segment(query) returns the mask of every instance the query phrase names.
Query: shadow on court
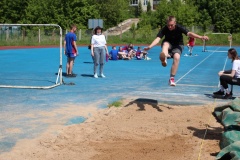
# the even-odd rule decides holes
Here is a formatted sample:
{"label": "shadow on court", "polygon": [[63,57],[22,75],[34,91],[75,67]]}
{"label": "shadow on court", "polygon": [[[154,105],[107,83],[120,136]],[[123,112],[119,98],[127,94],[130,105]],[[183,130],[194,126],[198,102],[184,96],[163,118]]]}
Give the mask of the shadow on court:
{"label": "shadow on court", "polygon": [[89,77],[93,78],[93,74],[81,74],[82,77]]}
{"label": "shadow on court", "polygon": [[213,99],[226,100],[227,101],[228,100],[232,100],[236,98],[237,97],[232,96],[234,97],[228,99],[224,99],[223,96],[219,95],[207,94],[203,94],[208,98]]}
{"label": "shadow on court", "polygon": [[146,106],[144,105],[149,105],[156,109],[157,111],[162,112],[162,111],[158,105],[158,101],[153,99],[141,98],[137,98],[139,99],[136,99],[132,101],[128,104],[123,107],[127,107],[133,104],[136,104],[137,105],[139,109],[136,111],[144,111]]}
{"label": "shadow on court", "polygon": [[208,129],[208,133],[204,139],[204,137],[205,131],[206,133],[206,128],[202,129],[196,128],[192,126],[188,126],[190,127],[186,127],[190,130],[193,131],[193,136],[195,136],[201,139],[217,140],[220,140],[222,135],[222,130],[224,130],[220,127],[209,127]]}

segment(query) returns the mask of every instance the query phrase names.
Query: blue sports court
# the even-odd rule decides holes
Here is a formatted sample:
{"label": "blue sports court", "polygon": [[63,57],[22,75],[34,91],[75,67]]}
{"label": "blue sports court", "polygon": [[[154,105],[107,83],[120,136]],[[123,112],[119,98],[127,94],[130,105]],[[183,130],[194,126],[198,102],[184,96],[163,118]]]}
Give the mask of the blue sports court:
{"label": "blue sports court", "polygon": [[[193,104],[200,105],[217,103],[217,104],[229,102],[231,100],[213,99],[211,96],[212,92],[217,91],[219,82],[218,71],[226,69],[231,69],[231,62],[227,57],[227,51],[230,46],[207,46],[208,52],[202,52],[202,46],[195,46],[193,50],[198,56],[184,56],[187,51],[187,47],[185,47],[180,62],[179,68],[175,79],[177,86],[175,87],[168,86],[168,82],[172,60],[168,58],[168,67],[162,67],[159,58],[160,46],[152,47],[148,55],[152,60],[126,60],[110,61],[106,62],[104,69],[105,78],[93,79],[93,65],[91,56],[87,46],[81,46],[79,50],[80,55],[76,58],[73,71],[78,76],[74,78],[68,78],[63,76],[63,80],[66,85],[61,85],[51,89],[30,89],[0,88],[0,109],[1,113],[0,120],[0,153],[10,150],[19,140],[27,138],[33,138],[44,132],[47,128],[53,125],[68,125],[83,122],[92,112],[85,113],[86,116],[71,113],[69,109],[73,108],[80,113],[85,112],[82,107],[94,106],[95,110],[102,108],[106,108],[109,103],[125,98],[135,99],[140,98],[152,99],[156,100],[160,103],[182,105],[188,105]],[[0,62],[1,66],[0,77],[0,85],[44,86],[54,85],[56,80],[59,67],[59,47],[54,48],[14,49],[0,50]],[[234,86],[233,94],[234,98],[240,96],[240,90],[238,86]],[[63,55],[63,72],[66,72],[66,57]],[[234,47],[238,52],[240,55],[240,47]],[[109,51],[111,50],[111,46],[109,46]],[[61,111],[57,112],[61,107]],[[81,108],[76,107],[81,105]]]}

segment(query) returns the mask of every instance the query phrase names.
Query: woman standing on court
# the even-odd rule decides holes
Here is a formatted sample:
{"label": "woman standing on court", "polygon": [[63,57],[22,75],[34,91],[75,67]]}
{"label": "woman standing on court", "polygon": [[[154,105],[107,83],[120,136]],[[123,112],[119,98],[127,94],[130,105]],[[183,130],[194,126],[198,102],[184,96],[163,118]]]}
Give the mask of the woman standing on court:
{"label": "woman standing on court", "polygon": [[100,65],[99,74],[100,77],[105,78],[104,74],[103,73],[103,69],[105,61],[106,53],[109,56],[107,47],[106,42],[105,36],[103,35],[102,34],[102,28],[98,26],[94,29],[94,34],[91,39],[91,54],[94,60],[94,78],[98,78],[97,69],[98,71],[98,65]]}
{"label": "woman standing on court", "polygon": [[240,85],[240,60],[238,56],[237,51],[233,48],[232,48],[228,50],[228,58],[232,60],[232,69],[230,70],[221,71],[217,74],[220,76],[220,90],[216,92],[212,93],[216,96],[217,95],[223,96],[224,95],[223,99],[228,99],[232,98],[232,90],[231,92],[228,88],[228,84],[235,85]]}

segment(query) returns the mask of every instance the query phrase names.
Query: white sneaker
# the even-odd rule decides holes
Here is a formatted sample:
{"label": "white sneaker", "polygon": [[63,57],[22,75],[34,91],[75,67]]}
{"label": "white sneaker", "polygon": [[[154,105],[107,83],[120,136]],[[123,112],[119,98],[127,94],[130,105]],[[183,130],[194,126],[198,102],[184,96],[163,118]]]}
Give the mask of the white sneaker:
{"label": "white sneaker", "polygon": [[147,56],[145,60],[150,60],[152,59],[148,57]]}
{"label": "white sneaker", "polygon": [[169,85],[172,86],[176,86],[175,81],[174,83],[174,78],[172,76],[169,80]]}
{"label": "white sneaker", "polygon": [[105,75],[103,74],[101,74],[100,77],[105,78]]}
{"label": "white sneaker", "polygon": [[98,78],[98,75],[96,74],[94,74],[94,78]]}

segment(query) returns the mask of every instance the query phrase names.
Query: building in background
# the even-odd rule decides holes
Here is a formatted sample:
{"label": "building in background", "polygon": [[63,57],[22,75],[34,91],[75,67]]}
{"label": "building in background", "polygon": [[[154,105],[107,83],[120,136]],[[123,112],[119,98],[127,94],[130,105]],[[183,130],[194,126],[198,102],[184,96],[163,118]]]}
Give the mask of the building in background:
{"label": "building in background", "polygon": [[130,0],[130,6],[136,6],[134,7],[138,6],[138,5],[141,1],[143,11],[147,11],[147,6],[149,1],[151,5],[151,10],[153,10],[153,0]]}
{"label": "building in background", "polygon": [[160,0],[153,0],[153,9],[155,10],[158,5],[160,2]]}

